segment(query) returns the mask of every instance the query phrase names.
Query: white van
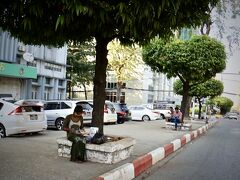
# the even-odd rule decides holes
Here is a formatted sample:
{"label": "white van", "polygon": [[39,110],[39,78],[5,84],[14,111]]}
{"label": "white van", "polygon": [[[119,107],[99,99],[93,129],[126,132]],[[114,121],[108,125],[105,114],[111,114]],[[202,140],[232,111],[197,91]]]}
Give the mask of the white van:
{"label": "white van", "polygon": [[41,101],[37,100],[23,100],[15,102],[14,104],[0,99],[0,136],[3,137],[10,135],[17,134],[34,132],[38,132],[46,130],[47,126],[46,116],[43,109],[43,105],[44,105]]}

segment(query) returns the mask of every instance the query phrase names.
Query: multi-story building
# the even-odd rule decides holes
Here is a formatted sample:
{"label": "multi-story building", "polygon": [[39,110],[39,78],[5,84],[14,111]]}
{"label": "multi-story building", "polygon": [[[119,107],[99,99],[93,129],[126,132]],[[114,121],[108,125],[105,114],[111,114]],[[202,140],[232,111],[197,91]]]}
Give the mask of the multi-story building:
{"label": "multi-story building", "polygon": [[240,1],[236,0],[221,0],[221,6],[217,7],[212,13],[212,17],[213,23],[211,27],[210,36],[215,38],[222,42],[225,46],[226,54],[227,52],[227,62],[226,69],[221,73],[217,74],[216,78],[224,83],[224,91],[222,95],[231,99],[234,103],[234,108],[240,110],[240,43],[239,45],[240,39]]}
{"label": "multi-story building", "polygon": [[67,47],[65,46],[62,48],[52,48],[44,46],[35,46],[25,45],[18,40],[10,36],[11,35],[7,32],[0,31],[0,95],[3,96],[11,94],[16,100],[21,99],[41,99],[45,100],[52,99],[66,99],[66,86],[67,82],[66,77],[66,69]]}

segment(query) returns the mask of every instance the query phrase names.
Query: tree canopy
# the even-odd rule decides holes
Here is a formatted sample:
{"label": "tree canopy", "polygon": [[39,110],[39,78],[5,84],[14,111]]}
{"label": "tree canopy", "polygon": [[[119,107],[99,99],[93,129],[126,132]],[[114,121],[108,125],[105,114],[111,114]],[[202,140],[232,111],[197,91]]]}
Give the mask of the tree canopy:
{"label": "tree canopy", "polygon": [[233,101],[230,99],[226,97],[222,97],[218,96],[219,97],[216,97],[212,99],[209,100],[211,101],[207,102],[212,105],[215,105],[220,108],[220,112],[222,115],[230,111],[232,106],[233,106]]}
{"label": "tree canopy", "polygon": [[174,77],[178,77],[182,81],[183,87],[183,98],[181,106],[181,110],[187,115],[188,113],[187,106],[189,102],[189,92],[192,86],[197,84],[202,83],[213,77],[218,73],[224,70],[226,65],[226,56],[225,52],[224,47],[221,43],[214,39],[207,36],[194,36],[188,40],[180,40],[178,39],[167,42],[160,39],[155,39],[148,45],[143,49],[143,59],[152,69],[166,74],[168,78]]}
{"label": "tree canopy", "polygon": [[71,78],[71,87],[75,86],[82,87],[84,88],[85,94],[85,99],[87,99],[87,95],[86,86],[93,82],[94,75],[95,61],[92,60],[95,59],[95,43],[92,41],[89,42],[79,43],[75,44],[70,42],[68,44],[68,49],[67,62],[70,67],[67,67],[67,73],[70,74]]}
{"label": "tree canopy", "polygon": [[96,60],[94,84],[94,102],[92,126],[98,126],[101,133],[103,130],[103,110],[105,97],[103,94],[105,93],[107,60],[107,45],[112,39],[118,38],[122,44],[145,43],[157,35],[161,37],[168,37],[173,34],[174,30],[184,27],[197,26],[203,21],[209,18],[209,14],[207,12],[211,6],[215,6],[219,0],[180,0],[176,1],[170,0],[127,0],[116,0],[112,1],[92,0],[33,0],[29,1],[23,0],[2,0],[0,6],[0,26],[4,30],[9,31],[13,36],[18,38],[25,43],[36,45],[46,45],[61,46],[69,41],[82,42],[95,38],[96,42]]}
{"label": "tree canopy", "polygon": [[108,63],[109,70],[113,71],[117,82],[117,91],[116,100],[119,101],[121,100],[120,97],[122,87],[124,82],[128,81],[126,80],[136,79],[142,73],[140,73],[138,68],[139,66],[144,64],[144,63],[141,57],[141,49],[140,47],[136,45],[132,46],[125,46],[121,45],[119,41],[115,40],[111,42],[110,42],[108,46],[109,51],[108,55],[109,65]]}
{"label": "tree canopy", "polygon": [[[199,105],[199,112],[198,116],[199,120],[201,118],[202,100],[204,98],[208,98],[206,97],[213,98],[217,96],[220,96],[223,92],[224,87],[222,82],[218,80],[212,79],[210,79],[206,81],[206,82],[192,86],[190,90],[189,91],[189,95],[192,97],[196,97],[198,101]],[[174,91],[176,94],[183,95],[183,85],[181,81],[179,80],[178,80],[174,82]]]}

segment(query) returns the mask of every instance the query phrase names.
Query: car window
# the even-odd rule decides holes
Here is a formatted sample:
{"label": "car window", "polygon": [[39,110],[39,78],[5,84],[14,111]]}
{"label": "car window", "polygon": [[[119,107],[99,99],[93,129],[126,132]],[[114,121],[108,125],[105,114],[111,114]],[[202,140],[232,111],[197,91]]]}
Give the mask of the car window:
{"label": "car window", "polygon": [[114,104],[114,107],[116,111],[122,111],[122,109],[120,105],[121,104]]}
{"label": "car window", "polygon": [[128,108],[126,104],[119,104],[123,112],[124,111],[128,111]]}
{"label": "car window", "polygon": [[107,108],[112,109],[114,108],[113,104],[109,103],[106,103]]}
{"label": "car window", "polygon": [[61,102],[61,109],[71,109],[71,107],[72,107],[70,102]]}
{"label": "car window", "polygon": [[86,102],[78,102],[77,105],[81,105],[82,107],[82,108],[86,110],[87,108],[87,110],[91,110],[93,107],[89,104]]}
{"label": "car window", "polygon": [[57,102],[49,102],[45,104],[44,110],[51,110],[60,109],[60,104]]}

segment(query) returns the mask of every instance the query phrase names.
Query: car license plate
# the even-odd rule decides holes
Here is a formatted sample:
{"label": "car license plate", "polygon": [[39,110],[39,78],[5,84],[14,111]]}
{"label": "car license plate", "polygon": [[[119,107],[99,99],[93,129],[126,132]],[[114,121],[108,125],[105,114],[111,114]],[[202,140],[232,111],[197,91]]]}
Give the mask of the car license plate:
{"label": "car license plate", "polygon": [[30,115],[30,120],[38,120],[38,115]]}

